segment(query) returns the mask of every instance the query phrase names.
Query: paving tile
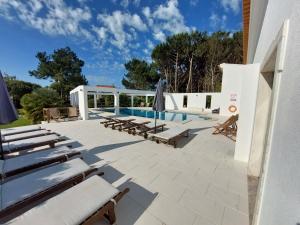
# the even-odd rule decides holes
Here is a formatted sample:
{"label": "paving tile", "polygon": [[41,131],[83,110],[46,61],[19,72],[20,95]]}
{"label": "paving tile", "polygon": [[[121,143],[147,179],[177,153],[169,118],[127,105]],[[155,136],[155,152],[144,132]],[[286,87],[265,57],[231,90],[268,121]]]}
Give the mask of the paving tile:
{"label": "paving tile", "polygon": [[240,198],[239,195],[232,193],[227,190],[216,186],[211,184],[208,189],[207,194],[208,197],[226,206],[231,207],[235,209],[238,209],[238,206]]}
{"label": "paving tile", "polygon": [[186,188],[179,183],[172,181],[174,180],[169,179],[169,177],[164,175],[160,175],[149,185],[151,189],[156,191],[160,194],[163,194],[171,198],[175,201],[177,201],[180,199],[184,192]]}
{"label": "paving tile", "polygon": [[223,222],[222,220],[222,225],[249,225],[249,220],[248,216],[237,211],[233,209],[229,208],[226,207],[224,213]]}
{"label": "paving tile", "polygon": [[220,224],[221,223],[224,211],[224,206],[213,200],[204,195],[200,195],[200,194],[196,192],[186,191],[183,195],[179,202],[179,203],[183,205],[187,208],[196,213],[203,218],[208,220],[211,221],[216,224]]}
{"label": "paving tile", "polygon": [[195,223],[192,225],[218,225],[214,223],[215,222],[209,221],[210,220],[204,218],[200,216],[197,216]]}
{"label": "paving tile", "polygon": [[194,223],[196,218],[196,214],[190,210],[178,204],[171,199],[161,194],[155,200],[149,207],[149,212],[156,217],[161,221],[167,225],[185,225],[192,224]]}

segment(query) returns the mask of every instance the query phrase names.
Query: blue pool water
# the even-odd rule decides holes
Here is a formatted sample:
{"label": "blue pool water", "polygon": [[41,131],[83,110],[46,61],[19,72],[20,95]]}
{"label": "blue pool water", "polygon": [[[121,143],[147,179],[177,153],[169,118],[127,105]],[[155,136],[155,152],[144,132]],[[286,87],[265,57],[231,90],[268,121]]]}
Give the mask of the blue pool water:
{"label": "blue pool water", "polygon": [[[173,121],[177,121],[196,120],[200,120],[198,119],[206,120],[210,119],[210,118],[194,114],[169,112],[159,112],[156,114],[156,118],[162,120]],[[119,114],[124,115],[135,116],[149,118],[155,118],[155,111],[149,110],[136,109],[126,108],[120,108],[119,110]],[[102,109],[102,111],[110,112],[115,113],[115,109],[113,108],[105,108],[107,109]]]}

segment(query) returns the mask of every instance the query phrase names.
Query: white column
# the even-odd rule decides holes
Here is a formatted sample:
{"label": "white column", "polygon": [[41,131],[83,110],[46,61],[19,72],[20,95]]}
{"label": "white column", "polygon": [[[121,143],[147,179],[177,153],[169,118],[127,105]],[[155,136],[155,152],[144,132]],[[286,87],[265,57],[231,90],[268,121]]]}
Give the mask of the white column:
{"label": "white column", "polygon": [[114,107],[119,107],[119,94],[117,93],[115,94],[114,95]]}
{"label": "white column", "polygon": [[114,100],[115,114],[118,115],[119,115],[119,93],[115,93],[114,96]]}
{"label": "white column", "polygon": [[96,94],[92,95],[94,96],[94,108],[97,108],[97,95]]}
{"label": "white column", "polygon": [[135,96],[131,95],[131,107],[135,106],[134,105],[134,97]]}
{"label": "white column", "polygon": [[80,115],[83,120],[87,120],[89,119],[88,112],[88,105],[87,94],[83,85],[78,92],[79,106]]}
{"label": "white column", "polygon": [[148,107],[148,95],[146,95],[146,107]]}

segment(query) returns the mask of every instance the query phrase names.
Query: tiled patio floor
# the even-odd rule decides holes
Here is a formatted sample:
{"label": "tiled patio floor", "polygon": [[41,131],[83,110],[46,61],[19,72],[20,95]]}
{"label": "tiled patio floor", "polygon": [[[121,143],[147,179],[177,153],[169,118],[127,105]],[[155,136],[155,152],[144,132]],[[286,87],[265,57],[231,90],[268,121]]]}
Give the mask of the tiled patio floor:
{"label": "tiled patio floor", "polygon": [[[61,123],[53,123],[42,125],[78,142],[72,144],[87,151],[84,154],[84,159],[87,163],[103,165],[101,169],[105,174],[104,178],[120,188],[129,187],[130,191],[117,206],[117,225],[160,225],[164,224],[169,225],[248,225],[248,192],[247,187],[246,164],[233,161],[234,142],[222,136],[211,135],[212,127],[216,122],[202,120],[189,122],[183,125],[191,129],[190,137],[179,144],[179,147],[175,149],[169,146],[152,142],[139,137],[107,128],[99,124],[99,120],[91,120],[87,121],[77,121]],[[168,127],[174,126],[176,123],[168,123]],[[103,220],[100,224],[106,224]]]}

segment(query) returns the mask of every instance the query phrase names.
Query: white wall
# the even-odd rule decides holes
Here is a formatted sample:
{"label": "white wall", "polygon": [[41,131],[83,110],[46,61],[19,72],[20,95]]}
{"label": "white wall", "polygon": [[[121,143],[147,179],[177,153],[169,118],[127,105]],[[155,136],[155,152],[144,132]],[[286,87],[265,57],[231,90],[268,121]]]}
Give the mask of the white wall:
{"label": "white wall", "polygon": [[261,30],[263,23],[266,10],[268,2],[268,0],[251,0],[251,5],[250,3],[251,9],[251,15],[249,32],[250,34],[248,42],[248,46],[252,46],[248,48],[248,55],[247,60],[249,61],[246,63],[252,63],[255,55],[256,50],[260,35]]}
{"label": "white wall", "polygon": [[[220,103],[221,111],[220,109],[220,114],[224,116],[228,116],[239,113],[239,109],[242,86],[243,75],[244,77],[243,71],[244,65],[230,64],[222,64],[221,67],[223,71],[222,84],[221,96]],[[237,107],[237,111],[235,112],[230,112],[228,107],[232,105]]]}
{"label": "white wall", "polygon": [[258,87],[258,83],[260,68],[259,64],[252,64],[248,65],[237,66],[236,69],[239,69],[239,74],[242,74],[241,86],[241,90],[239,100],[240,104],[239,105],[239,115],[237,137],[235,149],[234,159],[239,161],[248,162],[250,153],[251,147],[253,128],[255,113],[256,100]]}
{"label": "white wall", "polygon": [[[165,105],[166,105],[166,109],[171,110],[177,110],[175,109],[182,110],[186,109],[191,110],[198,110],[211,111],[211,109],[215,109],[220,107],[220,93],[169,93],[164,95],[166,100]],[[211,108],[209,109],[205,109],[206,103],[206,98],[207,94],[211,96]],[[183,101],[185,95],[188,99],[187,104],[187,108],[183,108]]]}
{"label": "white wall", "polygon": [[[300,125],[300,65],[299,61],[300,57],[300,28],[299,24],[300,18],[300,1],[296,0],[280,1],[270,0],[265,24],[271,26],[262,30],[262,36],[260,46],[264,46],[264,42],[266,42],[267,36],[271,38],[278,26],[279,21],[282,21],[287,15],[287,11],[291,11],[290,20],[290,26],[287,45],[286,58],[283,70],[279,80],[277,107],[273,110],[274,120],[268,143],[269,149],[267,153],[267,159],[265,167],[261,190],[261,204],[258,214],[259,214],[257,224],[262,225],[295,225],[300,223]],[[256,59],[263,58],[264,50],[257,51]]]}
{"label": "white wall", "polygon": [[[275,38],[281,27],[284,21],[290,17],[292,9],[294,4],[297,0],[269,0],[264,19],[262,28],[257,46],[252,46],[252,42],[248,43],[250,44],[248,48],[249,50],[256,49],[254,58],[253,63],[262,63],[266,54],[266,53],[270,46],[272,42]],[[251,32],[257,24],[255,21],[258,15],[253,15],[250,20],[255,22],[250,23],[250,35],[252,35]],[[264,4],[265,0],[255,0],[251,0],[260,6]],[[258,8],[253,9],[256,11]]]}

